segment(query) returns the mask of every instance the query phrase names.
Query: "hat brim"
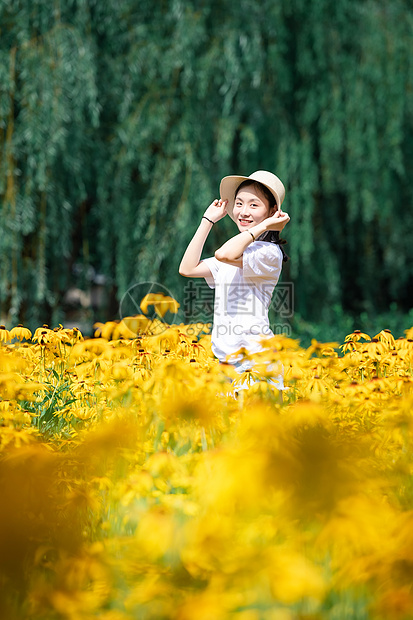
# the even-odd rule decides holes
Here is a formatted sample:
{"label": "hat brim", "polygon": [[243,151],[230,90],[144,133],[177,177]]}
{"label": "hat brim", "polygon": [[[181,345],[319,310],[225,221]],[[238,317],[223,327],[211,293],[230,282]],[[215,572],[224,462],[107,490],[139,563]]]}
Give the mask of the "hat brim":
{"label": "hat brim", "polygon": [[257,182],[266,187],[274,197],[277,205],[277,209],[280,209],[280,201],[279,197],[269,185],[248,176],[240,176],[230,175],[232,176],[227,176],[222,179],[220,185],[220,196],[222,200],[228,200],[227,209],[228,215],[235,221],[236,221],[233,215],[233,211],[235,200],[235,193],[240,184],[245,181],[250,181],[252,184]]}

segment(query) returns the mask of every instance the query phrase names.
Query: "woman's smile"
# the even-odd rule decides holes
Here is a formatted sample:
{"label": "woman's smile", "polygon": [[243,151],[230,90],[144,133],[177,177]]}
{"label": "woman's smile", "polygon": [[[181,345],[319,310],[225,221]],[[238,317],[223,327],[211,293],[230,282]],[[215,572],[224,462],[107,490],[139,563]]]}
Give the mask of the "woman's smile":
{"label": "woman's smile", "polygon": [[235,200],[233,211],[234,216],[236,217],[239,229],[245,229],[257,224],[264,220],[268,216],[269,206],[267,199],[252,186],[248,186],[241,189],[238,193]]}

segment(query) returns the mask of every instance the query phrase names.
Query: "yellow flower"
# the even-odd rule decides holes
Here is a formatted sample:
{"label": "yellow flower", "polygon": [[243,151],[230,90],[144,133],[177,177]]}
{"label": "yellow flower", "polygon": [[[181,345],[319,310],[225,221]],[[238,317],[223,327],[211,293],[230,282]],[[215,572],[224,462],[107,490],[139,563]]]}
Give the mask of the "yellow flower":
{"label": "yellow flower", "polygon": [[94,408],[88,404],[84,405],[79,403],[75,403],[75,404],[62,410],[59,410],[58,414],[63,417],[67,416],[70,419],[71,416],[79,420],[88,420],[93,417],[96,413]]}
{"label": "yellow flower", "polygon": [[151,346],[152,350],[158,352],[167,350],[168,352],[173,351],[177,348],[181,338],[181,335],[178,328],[175,326],[166,328],[164,328],[161,333],[153,336],[148,342],[148,346]]}
{"label": "yellow flower", "polygon": [[31,331],[27,328],[23,327],[24,326],[20,324],[10,330],[10,338],[16,338],[21,341],[24,340],[30,340],[32,336],[32,335]]}
{"label": "yellow flower", "polygon": [[240,377],[232,382],[232,387],[235,392],[241,387],[246,385],[247,387],[254,385],[256,382],[261,380],[262,378],[259,373],[255,372],[251,370],[244,370]]}
{"label": "yellow flower", "polygon": [[355,344],[352,340],[348,339],[350,340],[346,340],[344,344],[340,345],[340,349],[342,350],[343,354],[346,354],[347,352],[351,352],[350,353],[356,350],[356,348]]}
{"label": "yellow flower", "polygon": [[100,338],[104,339],[109,340],[113,337],[113,333],[117,326],[120,321],[109,321],[103,324],[98,322],[94,324],[95,329],[94,336]]}
{"label": "yellow flower", "polygon": [[145,296],[142,300],[140,304],[141,309],[144,314],[147,314],[149,305],[153,305],[157,314],[158,314],[162,319],[168,310],[172,313],[176,314],[180,305],[176,300],[169,296],[166,296],[161,293],[150,293]]}
{"label": "yellow flower", "polygon": [[164,555],[171,552],[174,544],[174,525],[173,518],[161,509],[154,508],[151,512],[148,511],[140,520],[136,535],[135,534],[138,547],[144,557],[156,560]]}
{"label": "yellow flower", "polygon": [[323,395],[327,393],[329,388],[328,382],[324,379],[322,379],[319,375],[315,374],[309,382],[308,380],[306,391],[305,389],[306,394],[311,395],[311,393]]}
{"label": "yellow flower", "polygon": [[110,346],[107,340],[103,338],[91,338],[77,343],[73,346],[71,356],[72,360],[77,361],[75,362],[81,361],[90,360],[99,358],[102,354],[110,348]]}
{"label": "yellow flower", "polygon": [[411,340],[413,339],[413,327],[409,328],[411,329],[405,330],[406,339]]}
{"label": "yellow flower", "polygon": [[307,354],[310,358],[312,354],[316,354],[318,356],[328,356],[337,355],[334,349],[339,348],[339,343],[335,342],[321,343],[314,339],[311,339],[311,346],[307,350]]}
{"label": "yellow flower", "polygon": [[379,340],[387,344],[389,348],[394,348],[395,344],[395,340],[389,329],[384,329],[379,332],[374,338]]}
{"label": "yellow flower", "polygon": [[68,329],[58,330],[61,331],[61,342],[65,344],[74,344],[78,342],[83,340],[83,336],[79,329],[75,327],[72,329]]}
{"label": "yellow flower", "polygon": [[373,338],[370,342],[364,344],[364,350],[370,358],[379,361],[381,360],[381,356],[386,352],[386,347],[384,343],[377,338]]}
{"label": "yellow flower", "polygon": [[37,342],[40,344],[45,344],[49,343],[53,341],[53,332],[47,325],[43,325],[43,326],[36,329],[32,339],[33,339],[33,342]]}
{"label": "yellow flower", "polygon": [[372,340],[371,339],[369,335],[360,331],[361,330],[355,330],[350,334],[345,337],[345,343],[349,340],[356,342],[360,340],[362,338],[368,341]]}
{"label": "yellow flower", "polygon": [[129,364],[125,361],[116,362],[110,367],[107,379],[110,379],[111,376],[116,381],[122,381],[132,379],[133,375],[133,371]]}
{"label": "yellow flower", "polygon": [[9,331],[6,329],[4,325],[0,325],[0,342],[9,342],[11,338],[10,335]]}
{"label": "yellow flower", "polygon": [[326,589],[326,585],[322,577],[321,572],[319,567],[312,563],[305,557],[297,552],[282,548],[276,549],[272,552],[271,564],[269,574],[274,598],[286,604],[299,601],[306,597],[321,600],[323,597]]}
{"label": "yellow flower", "polygon": [[277,352],[285,350],[296,351],[300,348],[299,344],[299,340],[289,338],[283,335],[275,335],[270,338],[265,338],[261,340],[261,344],[262,344],[264,348],[268,348],[277,353]]}
{"label": "yellow flower", "polygon": [[139,335],[146,332],[152,321],[147,317],[143,315],[135,315],[137,316],[127,317],[123,318],[114,331],[114,338],[121,336],[122,337],[131,339],[135,338]]}

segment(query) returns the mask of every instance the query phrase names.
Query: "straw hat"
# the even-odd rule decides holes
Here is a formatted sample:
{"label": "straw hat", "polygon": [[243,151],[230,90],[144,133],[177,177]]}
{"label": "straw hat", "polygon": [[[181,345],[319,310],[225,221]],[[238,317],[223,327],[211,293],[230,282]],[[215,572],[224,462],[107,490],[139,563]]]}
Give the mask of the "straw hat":
{"label": "straw hat", "polygon": [[285,187],[279,178],[271,172],[265,171],[257,171],[248,176],[227,176],[222,179],[220,185],[220,197],[224,200],[228,200],[227,211],[231,218],[235,221],[233,215],[233,210],[236,190],[241,183],[246,180],[257,181],[263,185],[273,194],[278,208],[280,208],[285,196]]}

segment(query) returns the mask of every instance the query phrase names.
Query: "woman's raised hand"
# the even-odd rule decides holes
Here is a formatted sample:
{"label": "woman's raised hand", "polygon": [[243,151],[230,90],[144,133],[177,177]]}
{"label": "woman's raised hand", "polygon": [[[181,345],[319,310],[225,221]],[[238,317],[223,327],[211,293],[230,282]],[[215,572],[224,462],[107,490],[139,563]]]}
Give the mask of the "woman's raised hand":
{"label": "woman's raised hand", "polygon": [[214,223],[218,221],[224,217],[227,213],[226,207],[228,201],[220,199],[215,199],[205,211],[204,216],[208,218],[214,222]]}
{"label": "woman's raised hand", "polygon": [[281,231],[290,220],[290,218],[288,214],[280,209],[280,210],[276,211],[275,214],[265,219],[264,221],[267,230]]}

